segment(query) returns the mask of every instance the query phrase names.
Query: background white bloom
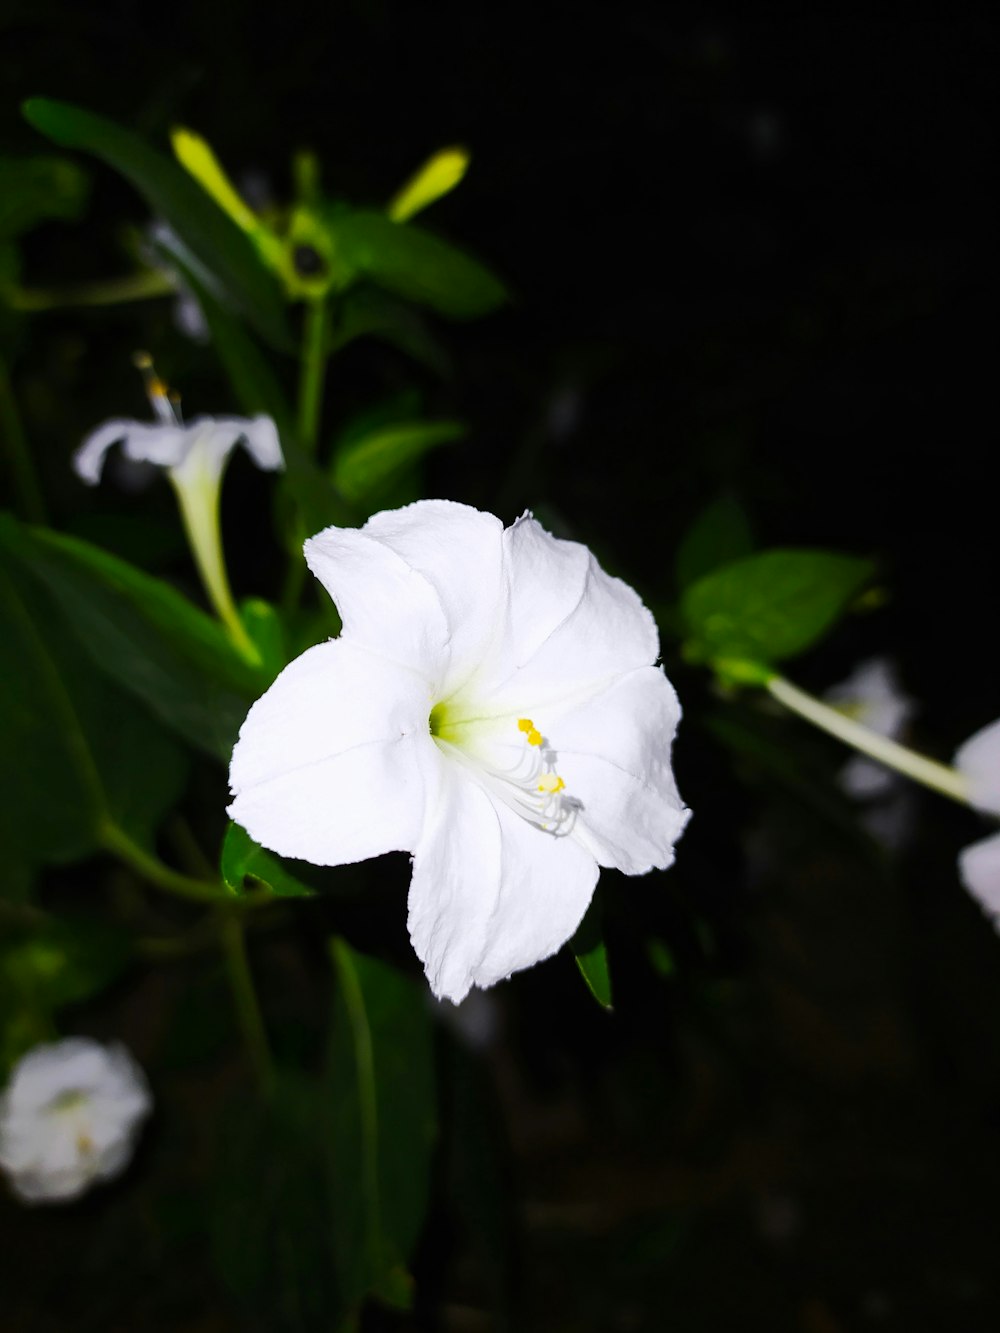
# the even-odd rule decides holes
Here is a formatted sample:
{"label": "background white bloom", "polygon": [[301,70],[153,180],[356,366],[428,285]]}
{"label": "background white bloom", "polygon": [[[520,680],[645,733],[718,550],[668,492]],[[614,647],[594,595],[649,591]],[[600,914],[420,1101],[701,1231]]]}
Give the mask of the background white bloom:
{"label": "background white bloom", "polygon": [[[894,664],[888,658],[876,657],[860,663],[846,680],[826,691],[825,699],[838,709],[878,734],[894,740],[901,736],[916,710],[915,701],[903,690]],[[866,800],[886,795],[900,785],[900,779],[892,770],[861,755],[855,755],[841,770],[839,780],[845,791],[855,799]]]}
{"label": "background white bloom", "polygon": [[217,485],[233,448],[242,443],[257,466],[265,470],[276,470],[282,468],[282,455],[274,421],[265,415],[252,418],[201,416],[186,424],[174,419],[151,423],[122,418],[107,420],[87,436],[73,457],[74,468],[81,480],[91,485],[99,483],[107,451],[118,442],[125,457],[134,462],[147,462],[166,469],[177,480],[196,478]]}
{"label": "background white bloom", "polygon": [[374,515],[361,530],[329,528],[306,543],[306,561],[338,605],[345,629],[339,639],[313,647],[285,669],[246,718],[231,764],[232,816],[260,843],[281,854],[333,866],[397,850],[413,852],[408,930],[435,994],[458,1002],[473,985],[485,987],[550,955],[572,935],[585,912],[602,865],[636,875],[668,864],[688,816],[674,784],[669,755],[680,712],[675,692],[656,662],[660,645],[654,620],[632,588],[604,573],[585,546],[554,538],[527,514],[507,530],[494,516],[441,500]]}
{"label": "background white bloom", "polygon": [[[1000,719],[979,730],[958,749],[954,760],[955,766],[965,778],[968,786],[970,804],[984,813],[1000,816]],[[1000,832],[968,846],[959,855],[959,874],[964,887],[978,902],[1000,933]]]}
{"label": "background white bloom", "polygon": [[259,653],[247,634],[232,596],[223,553],[219,517],[221,481],[229,457],[239,442],[243,444],[258,467],[268,471],[283,468],[283,456],[274,420],[262,414],[249,419],[234,417],[200,417],[187,424],[182,421],[178,401],[156,374],[147,353],[139,353],[135,360],[145,379],[147,394],[157,420],[154,424],[125,419],[111,419],[92,431],[73,456],[74,469],[87,485],[99,482],[108,450],[119,441],[126,460],[163,467],[174,489],[188,540],[208,596],[238,650],[252,662],[259,661]]}
{"label": "background white bloom", "polygon": [[117,1176],[129,1162],[140,1125],[150,1111],[152,1103],[144,1075],[125,1048],[118,1044],[106,1047],[91,1039],[76,1037],[34,1048],[17,1063],[0,1101],[0,1164],[17,1196],[28,1202],[48,1202],[75,1199],[93,1183]]}

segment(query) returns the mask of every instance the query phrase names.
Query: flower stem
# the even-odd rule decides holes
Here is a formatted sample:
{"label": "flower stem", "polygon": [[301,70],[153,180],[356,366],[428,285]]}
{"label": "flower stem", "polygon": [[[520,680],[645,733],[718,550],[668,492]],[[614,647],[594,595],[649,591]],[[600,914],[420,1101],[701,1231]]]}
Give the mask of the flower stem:
{"label": "flower stem", "polygon": [[303,334],[298,413],[299,431],[302,447],[312,457],[316,451],[321,412],[326,362],[324,345],[326,322],[326,301],[324,296],[307,302]]}
{"label": "flower stem", "polygon": [[218,480],[179,478],[171,475],[186,534],[207,595],[237,650],[252,665],[259,665],[261,660],[259,652],[247,633],[234,602],[228,578],[222,546],[219,509],[220,485]]}
{"label": "flower stem", "polygon": [[107,851],[129,866],[147,882],[173,895],[193,901],[218,904],[229,900],[228,896],[220,886],[211,881],[194,878],[173,870],[140,846],[114,820],[106,819],[100,829],[100,845]]}
{"label": "flower stem", "polygon": [[246,1050],[254,1071],[262,1095],[268,1096],[273,1089],[274,1069],[268,1039],[247,956],[243,922],[234,914],[226,913],[221,923],[220,934],[234,1006]]}
{"label": "flower stem", "polygon": [[25,437],[10,377],[5,360],[0,356],[0,427],[9,461],[12,483],[22,515],[31,522],[44,523],[46,519],[45,506],[32,458]]}
{"label": "flower stem", "polygon": [[964,777],[954,769],[924,756],[872,730],[794,685],[779,675],[771,675],[764,685],[772,696],[793,712],[857,750],[913,780],[961,803],[969,804],[968,788]]}

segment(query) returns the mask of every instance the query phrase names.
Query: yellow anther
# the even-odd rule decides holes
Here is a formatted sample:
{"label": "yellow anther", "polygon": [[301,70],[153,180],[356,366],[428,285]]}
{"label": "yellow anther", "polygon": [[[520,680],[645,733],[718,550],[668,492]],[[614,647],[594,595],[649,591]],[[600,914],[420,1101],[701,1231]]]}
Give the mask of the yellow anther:
{"label": "yellow anther", "polygon": [[544,793],[555,794],[565,789],[565,781],[555,773],[547,773],[542,775],[542,778],[538,785],[537,790]]}
{"label": "yellow anther", "polygon": [[76,1137],[76,1143],[77,1151],[82,1155],[88,1155],[94,1153],[96,1145],[90,1135],[84,1131],[80,1131]]}
{"label": "yellow anther", "polygon": [[525,718],[518,719],[518,730],[524,733],[531,733],[534,729],[534,725],[531,719]]}
{"label": "yellow anther", "polygon": [[153,364],[151,356],[148,352],[139,350],[135,352],[132,359],[135,367],[140,370],[150,370]]}
{"label": "yellow anther", "polygon": [[543,735],[536,729],[532,729],[527,736],[527,743],[532,746],[541,746],[543,742]]}

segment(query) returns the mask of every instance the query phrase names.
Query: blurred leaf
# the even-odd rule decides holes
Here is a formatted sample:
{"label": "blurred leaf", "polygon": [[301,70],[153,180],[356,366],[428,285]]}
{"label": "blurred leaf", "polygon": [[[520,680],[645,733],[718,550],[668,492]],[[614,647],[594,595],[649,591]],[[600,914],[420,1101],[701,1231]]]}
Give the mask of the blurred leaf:
{"label": "blurred leaf", "polygon": [[414,174],[397,193],[387,208],[387,214],[394,222],[404,222],[454,189],[465,176],[470,160],[468,151],[460,146],[438,150]]}
{"label": "blurred leaf", "polygon": [[294,346],[287,324],[285,309],[277,282],[259,258],[250,239],[177,163],[152,149],[131,132],[98,115],[69,104],[43,98],[31,98],[24,106],[24,115],[33,126],[58,144],[91,152],[127,178],[144,197],[152,212],[170,224],[272,346],[291,351]]}
{"label": "blurred leaf", "polygon": [[356,1305],[369,1290],[396,1307],[408,1305],[411,1285],[405,1268],[420,1231],[428,1198],[431,1153],[435,1134],[435,1104],[430,1019],[425,990],[386,965],[356,952],[342,939],[333,939],[330,946],[338,981],[330,1046],[329,1087],[331,1100],[330,1153],[333,1198],[337,1201],[335,1250],[341,1290],[348,1305]]}
{"label": "blurred leaf", "polygon": [[0,983],[22,1003],[48,1012],[67,1004],[80,1002],[103,989],[120,975],[130,955],[131,947],[129,936],[119,929],[89,917],[79,916],[71,919],[50,918],[41,923],[8,932],[0,958]]}
{"label": "blurred leaf", "polygon": [[251,640],[261,656],[263,677],[269,685],[289,661],[285,628],[277,609],[271,603],[259,598],[242,599],[239,608],[240,616]]}
{"label": "blurred leaf", "polygon": [[47,219],[73,220],[82,213],[89,191],[89,180],[81,168],[69,160],[53,155],[39,155],[20,158],[0,156],[0,241],[13,239]]}
{"label": "blurred leaf", "polygon": [[270,683],[236,653],[221,626],[166,583],[81,540],[41,529],[26,528],[5,515],[0,521],[0,549],[25,562],[50,591],[79,636],[87,655],[120,686],[138,696],[153,712],[193,745],[226,762],[250,702]]}
{"label": "blurred leaf", "polygon": [[325,219],[344,262],[359,275],[396,294],[455,319],[471,319],[488,313],[508,301],[507,292],[499,279],[482,264],[446,242],[412,225],[394,222],[383,213],[368,211],[349,212],[329,210]]}
{"label": "blurred leaf", "polygon": [[685,534],[677,553],[675,565],[676,583],[683,590],[711,571],[731,563],[750,553],[753,548],[752,534],[746,512],[735,496],[724,493],[705,508]]}
{"label": "blurred leaf", "polygon": [[595,1000],[607,1011],[612,1011],[612,988],[606,948],[603,939],[603,913],[601,899],[597,890],[579,927],[569,943],[581,974]]}
{"label": "blurred leaf", "polygon": [[338,296],[332,304],[331,328],[327,340],[328,353],[334,354],[361,337],[373,337],[393,346],[438,376],[445,378],[451,374],[451,362],[447,352],[432,336],[419,314],[399,301],[370,287],[363,286],[351,289]]}
{"label": "blurred leaf", "polygon": [[294,432],[294,417],[291,407],[271,364],[243,325],[230,309],[220,302],[190,249],[176,234],[157,234],[152,241],[153,248],[166,264],[177,271],[200,305],[209,329],[211,348],[219,357],[240,408],[248,415],[265,413],[274,419],[283,444]]}
{"label": "blurred leaf", "polygon": [[323,1115],[325,1104],[323,1089],[303,1073],[281,1070],[267,1104],[241,1094],[219,1118],[220,1134],[213,1161],[209,1224],[213,1257],[225,1285],[246,1309],[248,1328],[297,1333],[342,1329],[339,1316],[346,1311],[346,1302],[340,1301],[331,1246],[332,1212],[340,1203],[329,1193],[329,1177],[324,1167],[329,1151]]}
{"label": "blurred leaf", "polygon": [[296,877],[286,866],[286,861],[257,845],[240,825],[230,823],[223,842],[220,864],[221,876],[228,889],[235,895],[242,896],[248,891],[247,879],[268,887],[277,897],[295,897],[312,896],[315,891]]}
{"label": "blurred leaf", "polygon": [[350,500],[362,501],[375,493],[408,464],[420,458],[432,449],[459,439],[467,432],[463,422],[444,420],[403,422],[385,426],[343,445],[333,459],[333,478],[340,491]]}
{"label": "blurred leaf", "polygon": [[765,664],[798,654],[816,642],[841,616],[875,571],[870,560],[819,550],[773,550],[750,556],[706,575],[685,591],[681,605],[689,636],[686,650],[691,660],[714,662],[724,660]]}
{"label": "blurred leaf", "polygon": [[[83,646],[49,595],[9,556],[0,563],[0,725],[9,757],[0,768],[0,841],[6,862],[22,868],[71,862],[99,848],[103,826],[110,818],[143,845],[148,843],[159,820],[179,795],[186,774],[183,756],[139,705],[90,667]],[[0,892],[5,892],[18,875],[0,881]]]}

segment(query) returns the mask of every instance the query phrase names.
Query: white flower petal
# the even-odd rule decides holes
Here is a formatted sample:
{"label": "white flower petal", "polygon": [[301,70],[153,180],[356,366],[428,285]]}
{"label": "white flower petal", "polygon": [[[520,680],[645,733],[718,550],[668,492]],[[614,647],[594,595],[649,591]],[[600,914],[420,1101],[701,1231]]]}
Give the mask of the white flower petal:
{"label": "white flower petal", "polygon": [[853,755],[841,769],[838,775],[838,782],[846,794],[858,800],[869,801],[889,794],[901,784],[897,774],[878,763],[861,755]]}
{"label": "white flower petal", "polygon": [[600,871],[592,855],[572,838],[554,836],[535,827],[489,795],[459,764],[442,763],[438,786],[429,803],[430,817],[414,857],[408,922],[411,940],[435,995],[459,1003],[473,985],[484,988],[551,955],[574,933],[589,903]]}
{"label": "white flower petal", "polygon": [[995,929],[1000,930],[1000,832],[963,848],[959,856],[959,874],[964,887],[977,901],[993,923]]}
{"label": "white flower petal", "polygon": [[304,542],[306,563],[334,600],[343,623],[342,639],[363,646],[393,662],[423,672],[431,690],[437,692],[447,661],[449,630],[439,599],[429,583],[397,554],[362,531],[330,527]]}
{"label": "white flower petal", "polygon": [[180,426],[137,422],[125,419],[113,419],[104,423],[88,435],[73,456],[73,466],[81,480],[90,485],[97,484],[102,473],[105,455],[114,443],[123,442],[125,455],[132,461],[144,461],[171,467],[183,458],[187,450],[186,431]]}
{"label": "white flower petal", "polygon": [[443,500],[427,500],[397,510],[378,513],[366,522],[363,532],[389,549],[430,583],[443,611],[449,634],[449,662],[442,689],[448,693],[462,683],[478,663],[502,625],[501,613],[504,599],[503,525],[498,518],[465,505]]}
{"label": "white flower petal", "polygon": [[550,536],[531,516],[525,516],[504,532],[505,559],[509,586],[509,604],[506,627],[493,661],[483,667],[477,701],[493,712],[532,715],[546,704],[561,703],[568,707],[596,692],[614,677],[655,662],[660,647],[654,619],[632,587],[606,574],[586,547]]}
{"label": "white flower petal", "polygon": [[250,419],[230,418],[218,418],[219,424],[226,423],[238,428],[245,447],[257,467],[263,470],[281,470],[284,466],[284,460],[276,426],[272,418],[264,415],[258,415]]}
{"label": "white flower petal", "polygon": [[970,787],[970,803],[984,812],[1000,814],[1000,719],[979,730],[957,750],[954,760],[955,765],[967,780]]}
{"label": "white flower petal", "polygon": [[583,706],[561,717],[552,735],[558,773],[565,780],[568,798],[582,802],[570,834],[590,849],[601,865],[617,868],[627,874],[643,874],[653,868],[667,868],[674,860],[674,846],[690,816],[678,793],[671,768],[671,748],[681,711],[676,694],[660,667],[643,667],[621,678]]}
{"label": "white flower petal", "polygon": [[428,731],[430,699],[427,683],[418,675],[343,639],[313,647],[285,668],[245,719],[232,759],[229,782],[235,798],[228,812],[258,842],[276,852],[323,865],[347,864],[394,850],[412,851],[417,846],[424,818],[424,795],[427,776],[441,760]]}

